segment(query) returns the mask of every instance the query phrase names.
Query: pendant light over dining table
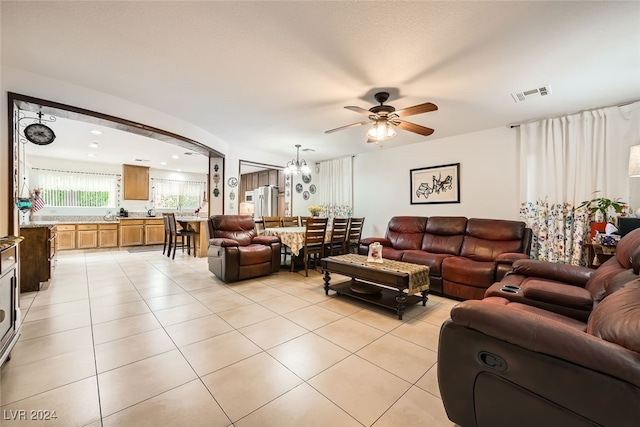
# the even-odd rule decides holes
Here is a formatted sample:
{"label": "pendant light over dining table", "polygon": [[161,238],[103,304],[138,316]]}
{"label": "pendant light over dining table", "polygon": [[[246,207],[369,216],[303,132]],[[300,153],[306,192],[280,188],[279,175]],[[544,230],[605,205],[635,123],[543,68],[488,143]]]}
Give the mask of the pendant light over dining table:
{"label": "pendant light over dining table", "polygon": [[288,175],[306,174],[310,174],[311,170],[304,159],[300,160],[299,156],[299,152],[301,145],[296,144],[297,151],[296,158],[288,162],[283,172]]}

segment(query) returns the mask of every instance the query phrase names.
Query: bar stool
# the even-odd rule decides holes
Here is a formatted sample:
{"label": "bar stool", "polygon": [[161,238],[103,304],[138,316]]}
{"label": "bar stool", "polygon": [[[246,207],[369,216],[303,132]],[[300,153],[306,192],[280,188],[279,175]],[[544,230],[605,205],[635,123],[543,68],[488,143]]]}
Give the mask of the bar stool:
{"label": "bar stool", "polygon": [[[190,255],[192,236],[193,238],[193,242],[194,258],[196,255],[196,232],[192,230],[181,229],[177,229],[177,225],[174,213],[167,213],[166,217],[169,224],[170,236],[169,252],[167,254],[168,257],[171,253],[171,248],[173,248],[172,259],[175,259],[175,254],[177,247],[181,247],[183,254],[185,246],[187,247],[187,253]],[[180,237],[180,243],[178,243],[178,237]],[[185,245],[185,236],[187,239]]]}

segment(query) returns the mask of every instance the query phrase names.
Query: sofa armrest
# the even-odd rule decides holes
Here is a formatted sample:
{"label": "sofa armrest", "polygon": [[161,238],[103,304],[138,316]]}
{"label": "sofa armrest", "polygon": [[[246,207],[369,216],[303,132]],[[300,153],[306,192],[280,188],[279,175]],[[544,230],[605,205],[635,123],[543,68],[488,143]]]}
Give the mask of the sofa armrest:
{"label": "sofa armrest", "polygon": [[360,245],[363,245],[367,246],[375,242],[379,242],[382,245],[388,247],[392,247],[391,241],[389,239],[382,237],[368,237],[360,240]]}
{"label": "sofa armrest", "polygon": [[491,304],[480,300],[469,300],[456,305],[451,312],[451,320],[454,324],[474,330],[486,335],[531,351],[548,355],[615,377],[640,387],[640,354],[616,344],[601,339],[560,322],[508,305]]}
{"label": "sofa armrest", "polygon": [[232,239],[224,238],[211,238],[213,239],[209,239],[209,246],[233,247],[235,247],[239,246],[239,245],[238,241]]}
{"label": "sofa armrest", "polygon": [[256,244],[260,244],[268,246],[273,244],[276,243],[280,243],[281,241],[279,237],[275,236],[259,235],[261,236],[257,236],[252,239],[252,243]]}
{"label": "sofa armrest", "polygon": [[507,264],[512,265],[515,261],[525,259],[530,259],[529,255],[522,253],[513,253],[509,252],[511,253],[503,253],[497,256],[495,260],[496,265],[497,264]]}
{"label": "sofa armrest", "polygon": [[513,273],[520,274],[526,276],[544,278],[577,286],[584,287],[595,270],[580,266],[563,264],[527,259],[518,260],[513,263]]}

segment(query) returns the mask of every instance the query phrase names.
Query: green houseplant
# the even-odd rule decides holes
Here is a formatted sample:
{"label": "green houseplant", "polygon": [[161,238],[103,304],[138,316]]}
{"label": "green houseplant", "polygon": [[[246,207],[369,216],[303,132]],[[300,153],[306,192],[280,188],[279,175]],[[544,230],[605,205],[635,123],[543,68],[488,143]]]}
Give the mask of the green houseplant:
{"label": "green houseplant", "polygon": [[[622,202],[618,199],[613,200],[608,198],[602,197],[598,197],[583,202],[577,207],[580,208],[586,207],[589,211],[589,214],[594,216],[599,213],[601,214],[604,222],[607,222],[608,218],[608,213],[611,208],[617,213],[622,213],[623,207],[625,207],[627,203]],[[601,191],[596,191],[593,193],[595,195]]]}
{"label": "green houseplant", "polygon": [[[590,243],[593,239],[597,232],[604,232],[608,221],[608,212],[612,209],[618,214],[622,213],[624,207],[626,207],[626,203],[622,202],[618,199],[613,200],[605,197],[594,197],[593,199],[582,202],[578,207],[579,208],[587,207],[590,216],[593,216],[594,220],[590,222]],[[594,191],[593,196],[597,195],[601,191]]]}

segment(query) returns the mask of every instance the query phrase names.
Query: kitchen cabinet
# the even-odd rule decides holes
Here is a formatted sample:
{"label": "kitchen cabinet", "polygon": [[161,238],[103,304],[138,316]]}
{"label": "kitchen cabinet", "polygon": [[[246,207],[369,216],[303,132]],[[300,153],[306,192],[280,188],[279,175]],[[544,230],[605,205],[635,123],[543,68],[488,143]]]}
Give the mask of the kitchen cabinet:
{"label": "kitchen cabinet", "polygon": [[71,250],[76,248],[76,224],[65,224],[57,226],[58,242],[58,250]]}
{"label": "kitchen cabinet", "polygon": [[52,276],[55,267],[57,247],[57,230],[56,225],[39,225],[41,226],[26,227],[20,228],[20,233],[24,238],[20,251],[20,292],[40,291],[41,282],[47,282]]}
{"label": "kitchen cabinet", "polygon": [[149,200],[149,167],[130,165],[123,165],[123,198],[126,200]]}
{"label": "kitchen cabinet", "polygon": [[257,172],[258,176],[258,187],[263,187],[261,186],[269,185],[269,173],[268,169],[263,171]]}
{"label": "kitchen cabinet", "polygon": [[81,249],[98,248],[98,224],[77,224],[77,248]]}
{"label": "kitchen cabinet", "polygon": [[17,261],[17,248],[16,244],[20,242],[20,238],[3,239],[4,241],[1,246],[0,253],[0,367],[10,357],[10,353],[19,338],[16,327],[16,320],[17,277],[16,273]]}
{"label": "kitchen cabinet", "polygon": [[131,246],[144,245],[144,219],[137,219],[135,220],[121,220],[120,225],[120,246]]}
{"label": "kitchen cabinet", "polygon": [[105,248],[118,247],[118,224],[98,224],[98,246],[101,248]]}
{"label": "kitchen cabinet", "polygon": [[165,231],[164,230],[164,223],[163,219],[145,219],[145,245],[163,244]]}

